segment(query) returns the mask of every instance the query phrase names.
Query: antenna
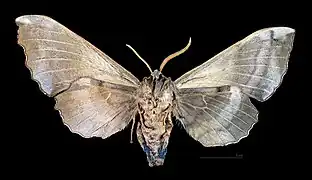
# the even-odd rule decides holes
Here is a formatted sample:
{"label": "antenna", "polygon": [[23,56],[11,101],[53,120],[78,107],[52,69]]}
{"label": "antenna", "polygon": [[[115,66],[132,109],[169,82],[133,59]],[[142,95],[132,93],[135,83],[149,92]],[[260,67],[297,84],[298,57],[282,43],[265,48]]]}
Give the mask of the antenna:
{"label": "antenna", "polygon": [[164,67],[168,62],[170,60],[185,52],[189,47],[191,43],[191,36],[189,40],[189,41],[186,47],[185,47],[181,50],[170,55],[166,58],[165,58],[160,66],[160,73]]}
{"label": "antenna", "polygon": [[146,61],[133,49],[130,45],[126,44],[126,46],[130,48],[136,55],[139,59],[143,61],[150,71],[152,73],[153,73],[152,70]]}

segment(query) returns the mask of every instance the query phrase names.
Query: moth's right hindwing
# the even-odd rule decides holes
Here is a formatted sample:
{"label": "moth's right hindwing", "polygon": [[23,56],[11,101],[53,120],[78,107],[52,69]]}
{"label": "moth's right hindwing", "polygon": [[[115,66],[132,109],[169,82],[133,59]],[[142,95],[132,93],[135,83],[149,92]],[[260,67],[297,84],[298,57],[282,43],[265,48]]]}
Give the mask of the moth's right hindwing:
{"label": "moth's right hindwing", "polygon": [[177,98],[178,103],[176,108],[174,114],[182,123],[188,134],[203,145],[207,147],[212,146],[221,146],[237,142],[248,135],[250,130],[258,120],[258,112],[257,110],[250,101],[249,97],[242,93],[238,87],[232,86],[227,86],[220,88],[201,88],[181,89]]}
{"label": "moth's right hindwing", "polygon": [[16,18],[16,23],[18,26],[18,44],[23,47],[26,58],[26,65],[30,69],[32,78],[39,84],[41,90],[47,95],[51,97],[55,97],[57,102],[55,108],[60,111],[64,123],[73,131],[85,137],[89,137],[96,136],[105,138],[122,129],[128,124],[131,119],[136,108],[134,105],[135,99],[133,95],[139,85],[139,80],[124,68],[98,49],[84,39],[49,17],[38,15],[27,15]]}

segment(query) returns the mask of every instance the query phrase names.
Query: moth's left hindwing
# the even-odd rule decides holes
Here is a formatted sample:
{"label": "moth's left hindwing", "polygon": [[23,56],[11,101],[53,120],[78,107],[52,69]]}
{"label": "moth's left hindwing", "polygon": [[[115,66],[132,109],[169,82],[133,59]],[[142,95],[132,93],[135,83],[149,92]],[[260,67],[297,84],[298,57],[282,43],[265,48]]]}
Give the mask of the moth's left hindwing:
{"label": "moth's left hindwing", "polygon": [[[274,27],[260,30],[252,34],[223,51],[201,65],[191,70],[183,75],[174,82],[179,92],[177,98],[177,107],[175,114],[182,123],[189,134],[195,139],[199,141],[206,146],[215,146],[238,142],[242,138],[247,136],[251,128],[257,121],[257,111],[248,98],[251,97],[259,101],[264,101],[271,97],[271,96],[280,85],[283,77],[287,70],[289,57],[292,50],[295,30],[287,27]],[[230,87],[230,91],[219,91],[207,93],[208,89],[221,88]]]}
{"label": "moth's left hindwing", "polygon": [[64,124],[68,126],[71,131],[87,138],[95,136],[96,137],[106,138],[125,128],[133,118],[136,112],[136,97],[134,93],[136,89],[133,87],[107,83],[88,78],[82,78],[72,83],[71,87],[66,91],[56,96],[56,102],[55,109],[58,109],[63,119]]}
{"label": "moth's left hindwing", "polygon": [[136,108],[134,105],[135,99],[133,95],[137,88],[139,83],[138,79],[108,56],[95,47],[84,39],[49,17],[38,15],[27,15],[16,18],[16,23],[18,26],[18,42],[24,49],[26,57],[26,65],[30,69],[32,78],[39,84],[41,90],[48,96],[57,98],[56,109],[60,111],[64,123],[74,132],[86,137],[96,136],[105,138],[117,132],[125,127],[131,119]]}

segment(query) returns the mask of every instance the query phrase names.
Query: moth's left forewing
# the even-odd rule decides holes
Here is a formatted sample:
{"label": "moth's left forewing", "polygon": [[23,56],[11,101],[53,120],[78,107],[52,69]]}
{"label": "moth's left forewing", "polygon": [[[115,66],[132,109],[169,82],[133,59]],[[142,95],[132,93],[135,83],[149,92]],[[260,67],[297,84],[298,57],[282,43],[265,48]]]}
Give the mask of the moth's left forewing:
{"label": "moth's left forewing", "polygon": [[123,85],[137,87],[140,81],[137,78],[107,55],[89,42],[63,25],[50,17],[39,15],[26,15],[16,18],[16,23],[18,27],[18,44],[23,47],[26,58],[25,64],[31,72],[31,76],[39,85],[41,90],[48,96],[53,96],[65,90],[70,86],[71,82],[83,77],[91,77],[103,81]]}

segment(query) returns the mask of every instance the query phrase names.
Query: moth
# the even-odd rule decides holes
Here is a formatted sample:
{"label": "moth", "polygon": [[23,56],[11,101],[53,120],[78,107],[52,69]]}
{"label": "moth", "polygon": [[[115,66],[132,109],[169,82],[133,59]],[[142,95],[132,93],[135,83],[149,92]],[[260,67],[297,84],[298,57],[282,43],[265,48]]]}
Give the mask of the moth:
{"label": "moth", "polygon": [[175,121],[179,122],[189,135],[205,147],[224,146],[238,142],[243,138],[247,137],[251,129],[258,121],[258,111],[251,102],[250,98],[263,102],[270,98],[280,85],[288,67],[288,63],[294,40],[295,30],[288,27],[274,27],[262,29],[255,32],[234,44],[195,68],[190,70],[174,81],[162,74],[162,70],[168,61],[185,52],[190,47],[191,37],[187,46],[165,58],[159,68],[153,71],[146,62],[131,46],[127,45],[147,66],[151,73],[140,81],[132,74],[106,54],[78,35],[56,21],[46,16],[36,15],[26,15],[18,17],[15,21],[18,27],[18,44],[23,47],[26,60],[26,66],[30,70],[32,79],[36,81],[44,94],[55,99],[55,109],[59,111],[63,122],[71,132],[76,133],[85,138],[100,137],[104,139],[126,128],[132,121],[131,136],[131,143],[134,129],[136,128],[137,140],[145,153],[150,167],[163,165],[167,152],[170,135]]}

